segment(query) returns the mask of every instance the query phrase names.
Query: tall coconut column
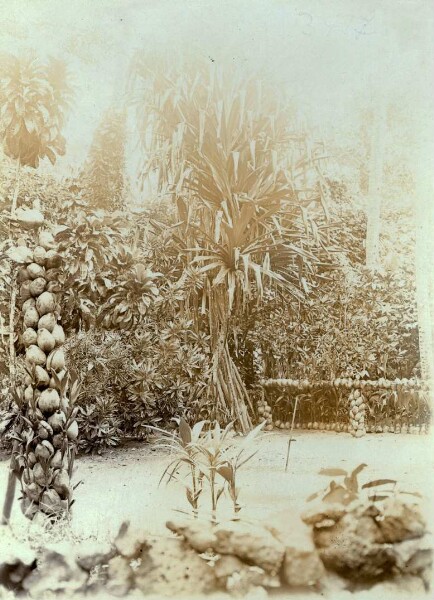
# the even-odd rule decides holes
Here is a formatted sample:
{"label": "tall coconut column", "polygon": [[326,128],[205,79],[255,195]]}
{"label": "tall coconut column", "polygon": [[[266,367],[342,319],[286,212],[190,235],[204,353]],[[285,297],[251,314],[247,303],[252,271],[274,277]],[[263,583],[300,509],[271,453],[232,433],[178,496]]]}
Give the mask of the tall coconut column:
{"label": "tall coconut column", "polygon": [[22,341],[25,348],[25,362],[26,374],[23,404],[23,420],[29,428],[21,434],[20,451],[22,468],[21,479],[23,496],[22,509],[27,517],[31,518],[40,511],[54,518],[69,510],[72,498],[72,490],[70,479],[74,457],[74,441],[77,437],[78,430],[73,403],[78,391],[78,384],[72,381],[66,370],[63,346],[65,339],[64,331],[60,323],[58,274],[61,258],[56,251],[54,237],[47,231],[40,231],[38,238],[38,245],[31,250],[31,260],[19,272],[20,287],[19,291],[22,313]]}
{"label": "tall coconut column", "polygon": [[366,425],[365,421],[366,413],[366,406],[365,399],[362,393],[359,389],[352,389],[349,396],[348,401],[349,411],[350,431],[354,437],[361,437],[366,434]]}

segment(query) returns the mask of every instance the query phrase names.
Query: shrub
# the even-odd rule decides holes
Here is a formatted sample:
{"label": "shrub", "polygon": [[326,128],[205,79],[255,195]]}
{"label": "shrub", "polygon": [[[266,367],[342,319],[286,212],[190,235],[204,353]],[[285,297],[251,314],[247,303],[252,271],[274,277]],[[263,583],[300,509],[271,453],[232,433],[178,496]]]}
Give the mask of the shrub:
{"label": "shrub", "polygon": [[184,414],[198,415],[201,411],[201,401],[209,379],[208,339],[194,333],[189,322],[179,318],[164,325],[150,319],[133,332],[93,330],[72,335],[66,344],[68,361],[79,372],[82,383],[82,390],[79,402],[82,409],[81,419],[84,430],[84,441],[81,448],[89,451],[94,444],[95,449],[118,444],[123,437],[147,438],[149,425],[171,426],[171,418]]}

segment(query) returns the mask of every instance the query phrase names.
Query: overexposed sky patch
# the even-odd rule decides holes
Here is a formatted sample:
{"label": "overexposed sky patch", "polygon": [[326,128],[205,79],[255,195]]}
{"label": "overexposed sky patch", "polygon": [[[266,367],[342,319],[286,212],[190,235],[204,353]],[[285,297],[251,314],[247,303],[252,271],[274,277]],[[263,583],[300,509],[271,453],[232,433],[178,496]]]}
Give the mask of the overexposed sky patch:
{"label": "overexposed sky patch", "polygon": [[186,48],[204,58],[218,62],[231,61],[243,69],[255,69],[290,92],[311,121],[325,128],[339,128],[352,119],[352,111],[364,103],[375,102],[380,93],[389,97],[402,95],[409,100],[409,113],[419,124],[430,98],[434,68],[434,8],[430,0],[89,0],[0,0],[0,50],[16,53],[30,49],[43,56],[49,54],[67,59],[75,79],[76,99],[67,130],[68,154],[61,162],[64,170],[84,159],[98,119],[122,83],[133,51],[139,48],[177,53]]}

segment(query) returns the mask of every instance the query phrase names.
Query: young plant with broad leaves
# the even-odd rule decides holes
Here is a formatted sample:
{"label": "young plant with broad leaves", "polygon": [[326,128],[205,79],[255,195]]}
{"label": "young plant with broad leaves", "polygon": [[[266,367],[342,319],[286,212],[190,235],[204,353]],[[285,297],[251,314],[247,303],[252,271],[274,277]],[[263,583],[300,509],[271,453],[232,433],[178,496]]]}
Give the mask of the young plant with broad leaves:
{"label": "young plant with broad leaves", "polygon": [[185,419],[180,418],[178,433],[172,434],[157,428],[151,428],[163,434],[162,441],[157,445],[162,448],[167,448],[176,455],[164,471],[160,481],[166,477],[169,483],[173,478],[177,480],[183,466],[187,466],[188,482],[185,486],[187,499],[192,508],[194,516],[198,517],[199,505],[199,500],[205,488],[206,482],[210,497],[210,511],[211,521],[215,523],[217,519],[217,509],[223,493],[227,490],[233,506],[233,511],[235,518],[241,509],[239,498],[238,472],[259,450],[254,446],[263,425],[256,426],[239,444],[230,437],[233,427],[232,422],[222,429],[217,422],[212,426],[206,421],[197,422],[191,429]]}
{"label": "young plant with broad leaves", "polygon": [[330,477],[337,477],[344,478],[338,483],[333,479],[326,488],[315,493],[307,498],[308,502],[319,498],[326,503],[336,503],[346,506],[359,499],[363,490],[367,491],[367,499],[372,502],[380,502],[385,500],[395,494],[399,494],[410,495],[417,498],[422,496],[416,492],[408,492],[397,489],[397,481],[392,479],[386,478],[372,480],[360,485],[358,478],[359,474],[368,466],[362,463],[350,472],[339,468],[329,468],[321,469],[319,474]]}

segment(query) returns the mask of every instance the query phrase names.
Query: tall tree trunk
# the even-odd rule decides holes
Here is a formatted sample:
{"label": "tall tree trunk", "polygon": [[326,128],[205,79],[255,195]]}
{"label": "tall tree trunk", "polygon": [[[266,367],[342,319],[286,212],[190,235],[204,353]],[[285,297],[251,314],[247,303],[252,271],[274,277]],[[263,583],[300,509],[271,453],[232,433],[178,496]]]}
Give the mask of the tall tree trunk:
{"label": "tall tree trunk", "polygon": [[373,271],[377,270],[379,266],[380,234],[381,230],[381,211],[383,184],[384,152],[384,145],[386,113],[385,101],[380,99],[375,109],[370,151],[367,214],[366,251],[366,266]]}
{"label": "tall tree trunk", "polygon": [[231,357],[228,342],[230,316],[225,305],[225,301],[219,303],[219,292],[214,292],[211,296],[212,307],[210,307],[210,325],[212,345],[212,381],[209,391],[209,397],[216,402],[221,415],[225,415],[236,423],[243,433],[248,432],[252,426],[247,407],[251,405],[247,390],[238,370]]}

